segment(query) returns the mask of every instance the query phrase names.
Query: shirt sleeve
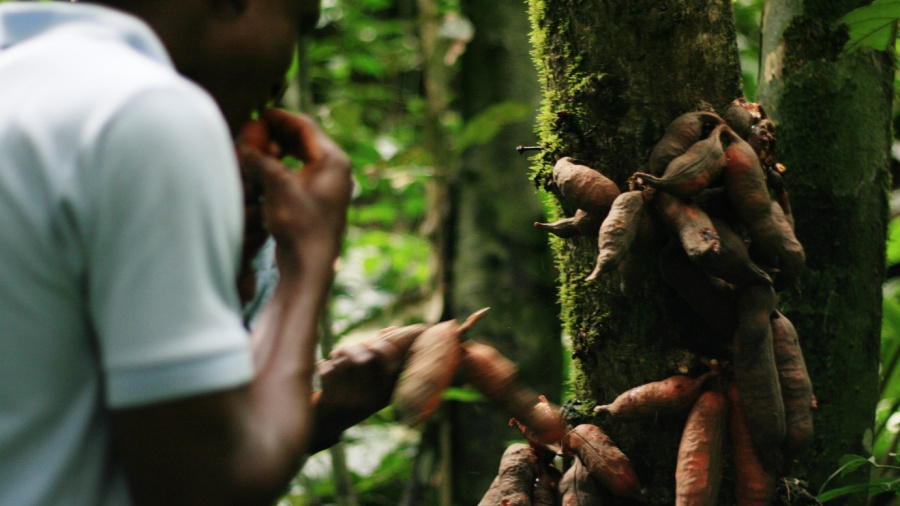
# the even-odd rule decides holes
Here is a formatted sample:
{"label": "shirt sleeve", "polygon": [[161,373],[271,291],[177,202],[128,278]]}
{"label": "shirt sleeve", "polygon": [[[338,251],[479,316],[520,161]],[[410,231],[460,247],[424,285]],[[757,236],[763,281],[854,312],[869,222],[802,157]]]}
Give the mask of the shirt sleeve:
{"label": "shirt sleeve", "polygon": [[242,326],[234,282],[243,224],[243,211],[239,174],[230,137],[215,103],[202,91],[177,87],[142,92],[117,109],[96,141],[88,187],[90,218],[86,236],[88,309],[95,331],[106,382],[106,402],[111,408],[133,406],[234,387],[247,382],[253,376],[248,334]]}

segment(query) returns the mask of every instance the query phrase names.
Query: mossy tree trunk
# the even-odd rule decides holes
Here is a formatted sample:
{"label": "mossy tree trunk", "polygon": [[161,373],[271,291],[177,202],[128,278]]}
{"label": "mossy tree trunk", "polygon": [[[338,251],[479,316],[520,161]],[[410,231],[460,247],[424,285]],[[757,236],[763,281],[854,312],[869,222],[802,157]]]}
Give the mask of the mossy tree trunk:
{"label": "mossy tree trunk", "polygon": [[810,0],[802,1],[769,0],[764,15],[759,98],[778,125],[779,158],[788,169],[784,176],[795,209],[797,238],[806,246],[807,264],[799,291],[787,294],[780,299],[801,337],[819,405],[815,417],[817,440],[800,461],[802,471],[813,484],[821,484],[836,467],[842,454],[871,455],[873,409],[878,399],[878,376],[882,283],[885,271],[884,245],[887,204],[893,65],[891,54],[866,49],[843,51],[847,31],[834,25],[839,17],[867,2]]}
{"label": "mossy tree trunk", "polygon": [[[561,389],[561,340],[554,283],[555,273],[547,241],[533,230],[532,223],[543,219],[544,212],[537,192],[528,180],[529,160],[515,152],[515,146],[534,142],[533,115],[506,125],[488,142],[465,150],[453,193],[454,231],[450,309],[457,318],[489,305],[491,309],[468,336],[494,346],[518,365],[521,375],[532,388],[558,403]],[[475,34],[462,57],[458,87],[458,106],[467,122],[501,101],[520,104],[509,109],[537,111],[540,96],[535,70],[528,53],[528,18],[521,0],[498,0],[488,3],[478,0],[463,0],[461,9],[475,27]],[[500,458],[508,442],[521,437],[521,433],[508,425],[509,418],[490,403],[455,403],[452,408],[454,505],[477,504],[497,473]]]}
{"label": "mossy tree trunk", "polygon": [[[569,155],[598,170],[624,188],[629,175],[645,168],[649,153],[668,123],[680,114],[703,106],[720,111],[741,94],[739,62],[730,0],[630,1],[528,0],[532,19],[534,54],[546,95],[537,126],[546,149],[536,160],[535,184],[546,186],[552,166],[558,158]],[[634,296],[622,295],[617,274],[607,274],[591,285],[582,281],[592,268],[598,248],[594,238],[551,239],[561,276],[559,287],[565,328],[572,338],[576,363],[575,388],[584,421],[599,423],[630,458],[653,505],[674,504],[674,463],[684,418],[645,420],[624,424],[593,418],[588,411],[595,404],[608,402],[626,389],[680,373],[696,374],[705,369],[701,357],[729,358],[730,337],[703,335],[685,303],[662,282],[654,265],[647,265],[648,276]],[[816,183],[808,185],[808,196],[819,204],[809,207],[801,197],[795,206],[801,242],[812,241],[809,236],[819,234],[841,244],[839,256],[811,259],[813,272],[804,275],[800,293],[786,297],[792,310],[804,306],[810,313],[791,313],[819,321],[813,327],[797,321],[804,344],[823,332],[821,324],[856,338],[854,346],[828,339],[827,348],[816,345],[806,352],[822,355],[812,360],[816,368],[828,361],[862,360],[860,378],[875,372],[880,303],[877,297],[883,265],[884,194],[888,123],[885,118],[870,130],[882,145],[873,146],[865,169],[850,163],[842,165],[848,172],[838,178],[875,207],[864,213],[848,206],[829,211],[822,206],[833,201],[813,193]],[[856,389],[852,377],[836,378],[838,385],[823,385],[832,378],[812,373],[817,392],[828,392],[838,414],[817,417],[817,429],[832,435],[834,430],[821,424],[852,410],[871,420],[874,406],[869,378],[864,380],[864,394],[836,393],[842,388]],[[780,154],[789,152],[789,142],[797,152],[820,149],[820,142],[803,144],[821,127],[804,119],[795,128],[798,134],[778,132]],[[855,113],[847,120],[830,120],[855,133],[859,118],[886,115],[889,108],[883,101]],[[841,263],[844,269],[867,269],[865,275],[836,286],[822,266]],[[719,504],[732,504],[733,472],[726,468]],[[834,304],[848,304],[848,298],[867,307],[854,313],[838,312]],[[849,224],[832,225],[827,220],[849,220],[869,220],[852,233]],[[561,200],[556,210],[560,216],[571,215],[574,210]],[[786,182],[793,198],[802,182],[795,177]],[[821,473],[827,473],[836,462],[814,462]],[[813,290],[824,291],[816,301],[801,298]],[[813,102],[798,107],[836,111]],[[852,96],[842,98],[841,110],[851,108]],[[786,158],[790,172],[800,175],[791,158]],[[857,93],[885,93],[880,81],[873,91]],[[840,145],[841,137],[828,140]],[[849,331],[851,325],[865,330]]]}

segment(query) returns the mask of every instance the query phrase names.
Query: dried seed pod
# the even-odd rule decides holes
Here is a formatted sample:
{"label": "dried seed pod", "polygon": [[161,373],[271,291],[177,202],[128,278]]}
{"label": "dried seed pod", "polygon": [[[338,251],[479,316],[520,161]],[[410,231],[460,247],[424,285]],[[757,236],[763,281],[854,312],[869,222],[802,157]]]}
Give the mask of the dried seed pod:
{"label": "dried seed pod", "polygon": [[716,127],[706,139],[698,141],[685,152],[670,162],[662,177],[657,177],[652,175],[639,172],[631,176],[639,183],[684,199],[692,198],[718,180],[725,166],[725,159],[721,136],[727,125],[721,124]]}
{"label": "dried seed pod", "polygon": [[720,248],[720,239],[709,216],[699,206],[663,192],[657,192],[654,199],[659,216],[671,234],[679,238],[689,258],[694,259],[706,255],[712,255],[717,254]]}
{"label": "dried seed pod", "polygon": [[708,379],[718,373],[710,371],[698,377],[694,378],[684,375],[676,375],[663,380],[649,383],[631,389],[619,395],[611,404],[594,407],[594,412],[601,413],[607,413],[616,418],[626,419],[630,418],[664,416],[674,414],[688,410],[696,401],[700,394],[701,389]]}
{"label": "dried seed pod", "polygon": [[629,191],[619,195],[615,200],[599,231],[598,240],[599,251],[595,268],[585,280],[589,282],[594,280],[602,273],[608,272],[617,267],[619,262],[634,242],[637,232],[640,227],[644,206],[643,191]]}
{"label": "dried seed pod", "polygon": [[[770,202],[772,220],[778,227],[782,241],[778,268],[780,272],[775,279],[775,290],[781,290],[794,284],[805,266],[805,253],[803,247],[794,235],[793,220],[786,215],[780,202],[774,201]],[[791,210],[788,202],[787,204],[787,210]],[[783,193],[786,200],[787,193]]]}
{"label": "dried seed pod", "polygon": [[735,497],[737,506],[771,506],[775,488],[775,476],[773,468],[765,466],[759,456],[753,443],[751,432],[737,387],[733,382],[728,385],[727,391],[729,404],[729,429],[732,459],[735,473]]}
{"label": "dried seed pod", "polygon": [[786,434],[782,446],[785,464],[785,474],[789,473],[792,460],[811,443],[813,436],[813,424],[811,411],[812,399],[812,384],[808,374],[795,328],[788,318],[776,311],[771,320],[774,354],[785,412]]}
{"label": "dried seed pod", "polygon": [[711,506],[717,504],[719,487],[721,480],[728,406],[724,395],[716,390],[708,390],[701,395],[688,416],[679,447],[676,469],[676,506]]}
{"label": "dried seed pod", "polygon": [[634,499],[641,501],[645,500],[637,477],[628,459],[600,428],[591,424],[582,424],[569,431],[563,439],[563,447],[566,452],[571,453],[580,459],[591,475],[595,478],[608,490],[616,496]]}
{"label": "dried seed pod", "polygon": [[631,246],[619,262],[617,269],[621,279],[620,288],[626,296],[634,296],[657,262],[658,253],[664,242],[664,233],[658,229],[656,221],[649,212],[642,212],[635,238]]}
{"label": "dried seed pod", "polygon": [[718,333],[723,336],[733,336],[737,327],[737,314],[735,294],[732,289],[726,289],[707,275],[698,265],[690,261],[678,243],[671,241],[662,251],[660,255],[660,270],[665,281],[675,289],[694,311]]}
{"label": "dried seed pod", "polygon": [[404,369],[395,387],[392,402],[401,421],[412,426],[417,425],[432,415],[441,402],[441,394],[449,386],[461,358],[460,338],[461,330],[456,321],[450,320],[430,327],[419,335],[411,345]]}
{"label": "dried seed pod", "polygon": [[602,506],[603,502],[603,497],[601,488],[599,483],[594,479],[580,460],[576,458],[570,468],[564,473],[559,486],[562,506]]}
{"label": "dried seed pod", "polygon": [[498,489],[500,500],[498,504],[504,506],[531,506],[531,496],[537,469],[536,459],[529,445],[517,443],[508,447],[501,458],[498,475],[499,481]]}
{"label": "dried seed pod", "polygon": [[549,403],[541,403],[539,395],[519,383],[516,366],[493,347],[473,341],[467,341],[461,345],[463,350],[461,367],[462,372],[471,384],[489,399],[500,406],[504,411],[528,428],[529,436],[539,444],[550,445],[560,441],[565,430],[565,423]]}
{"label": "dried seed pod", "polygon": [[727,195],[740,219],[746,226],[752,239],[751,249],[759,254],[764,264],[784,270],[785,265],[795,271],[797,264],[801,266],[805,260],[802,253],[802,248],[793,236],[793,232],[786,236],[786,229],[773,214],[773,207],[763,172],[756,154],[750,146],[732,132],[732,142],[726,150],[727,163],[724,174],[724,183]]}
{"label": "dried seed pod", "polygon": [[569,238],[577,236],[594,237],[598,234],[602,221],[594,216],[579,208],[572,217],[566,218],[550,223],[545,223],[535,222],[534,226],[539,229],[544,230],[562,238]]}
{"label": "dried seed pod", "polygon": [[555,506],[557,502],[558,491],[561,477],[560,471],[551,465],[538,465],[538,472],[535,480],[532,501],[532,506]]}
{"label": "dried seed pod", "polygon": [[745,140],[749,139],[751,129],[756,122],[759,121],[759,117],[754,115],[745,106],[747,103],[745,99],[740,98],[734,100],[722,115],[723,120],[727,123],[732,130]]}
{"label": "dried seed pod", "polygon": [[613,202],[620,192],[617,185],[598,171],[583,165],[575,164],[571,158],[565,157],[558,160],[553,169],[553,180],[565,199],[576,207],[600,219],[606,216]]}
{"label": "dried seed pod", "polygon": [[678,117],[668,125],[663,136],[654,147],[650,155],[649,162],[650,174],[657,176],[662,175],[671,161],[682,154],[714,128],[723,122],[719,116],[710,112],[689,112]]}
{"label": "dried seed pod", "polygon": [[770,317],[775,310],[776,298],[773,288],[766,284],[750,284],[738,290],[738,327],[735,333],[733,366],[736,384],[742,398],[742,402],[757,450],[764,463],[769,466],[785,436],[785,413],[773,349],[773,336]]}
{"label": "dried seed pod", "polygon": [[478,504],[478,506],[495,506],[499,505],[501,500],[500,491],[500,478],[498,474],[493,480],[489,488]]}
{"label": "dried seed pod", "polygon": [[772,283],[771,277],[751,260],[747,246],[741,237],[735,232],[724,221],[713,218],[712,222],[719,236],[720,242],[720,250],[714,255],[705,255],[694,259],[707,273],[735,285],[739,286],[755,282]]}

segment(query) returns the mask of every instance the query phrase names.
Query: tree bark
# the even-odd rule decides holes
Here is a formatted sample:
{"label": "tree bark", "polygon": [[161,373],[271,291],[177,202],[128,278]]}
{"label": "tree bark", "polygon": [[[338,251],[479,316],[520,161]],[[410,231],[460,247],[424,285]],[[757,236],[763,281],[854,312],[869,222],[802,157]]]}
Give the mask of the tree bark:
{"label": "tree bark", "polygon": [[[533,230],[532,223],[543,220],[543,210],[538,194],[527,178],[529,159],[514,152],[517,145],[534,143],[533,117],[505,126],[489,143],[466,149],[455,186],[454,213],[455,218],[451,298],[452,314],[462,316],[487,305],[492,308],[469,334],[473,339],[492,345],[518,365],[522,379],[531,387],[558,403],[562,383],[560,329],[554,284],[555,273],[547,241]],[[495,103],[511,101],[528,104],[536,111],[539,101],[538,80],[528,52],[528,19],[521,0],[497,0],[488,4],[474,0],[461,1],[462,11],[475,26],[475,35],[461,59],[458,106],[467,122]],[[452,410],[454,503],[477,504],[497,473],[500,458],[509,441],[523,436],[508,425],[509,417],[487,403],[455,403]]]}
{"label": "tree bark", "polygon": [[801,281],[801,290],[782,296],[782,303],[800,336],[820,408],[815,413],[816,439],[812,449],[801,456],[798,472],[817,487],[836,469],[843,454],[871,455],[873,412],[878,399],[878,372],[882,297],[881,285],[885,272],[884,243],[888,209],[891,102],[894,70],[891,54],[867,49],[845,52],[846,30],[833,26],[838,18],[867,1],[769,0],[764,14],[758,97],[777,124],[779,158],[788,169],[784,176],[797,217],[795,230],[807,253],[807,266]]}

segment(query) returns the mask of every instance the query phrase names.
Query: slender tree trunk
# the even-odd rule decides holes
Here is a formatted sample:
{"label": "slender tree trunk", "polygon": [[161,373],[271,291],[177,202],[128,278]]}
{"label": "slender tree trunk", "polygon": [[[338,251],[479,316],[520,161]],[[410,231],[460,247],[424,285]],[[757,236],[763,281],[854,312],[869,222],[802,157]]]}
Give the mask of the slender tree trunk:
{"label": "slender tree trunk", "polygon": [[[453,263],[452,313],[461,316],[488,305],[492,308],[470,334],[472,338],[496,347],[518,365],[523,379],[533,388],[558,402],[561,386],[561,354],[560,331],[554,285],[555,273],[546,239],[535,233],[531,223],[543,220],[543,210],[537,193],[527,178],[529,161],[514,150],[517,145],[534,142],[533,118],[505,126],[489,143],[467,149],[455,187],[455,243]],[[528,17],[521,0],[498,0],[488,3],[476,0],[464,0],[461,9],[475,26],[475,36],[462,56],[459,88],[459,107],[467,122],[495,103],[513,101],[527,104],[536,111],[540,95],[536,75],[528,51]],[[452,411],[454,461],[454,503],[462,505],[477,504],[497,473],[500,458],[508,442],[522,435],[508,425],[509,417],[487,403],[456,403]]]}
{"label": "slender tree trunk", "polygon": [[888,211],[890,126],[893,74],[892,55],[867,49],[845,52],[846,31],[831,27],[839,17],[869,1],[769,0],[764,15],[759,97],[778,125],[779,157],[788,169],[784,176],[797,217],[797,238],[805,245],[808,259],[800,290],[781,298],[790,318],[794,321],[802,341],[819,406],[815,414],[816,442],[800,459],[800,471],[817,488],[838,465],[838,458],[847,453],[870,455],[873,415],[878,396],[878,373],[885,230]]}

